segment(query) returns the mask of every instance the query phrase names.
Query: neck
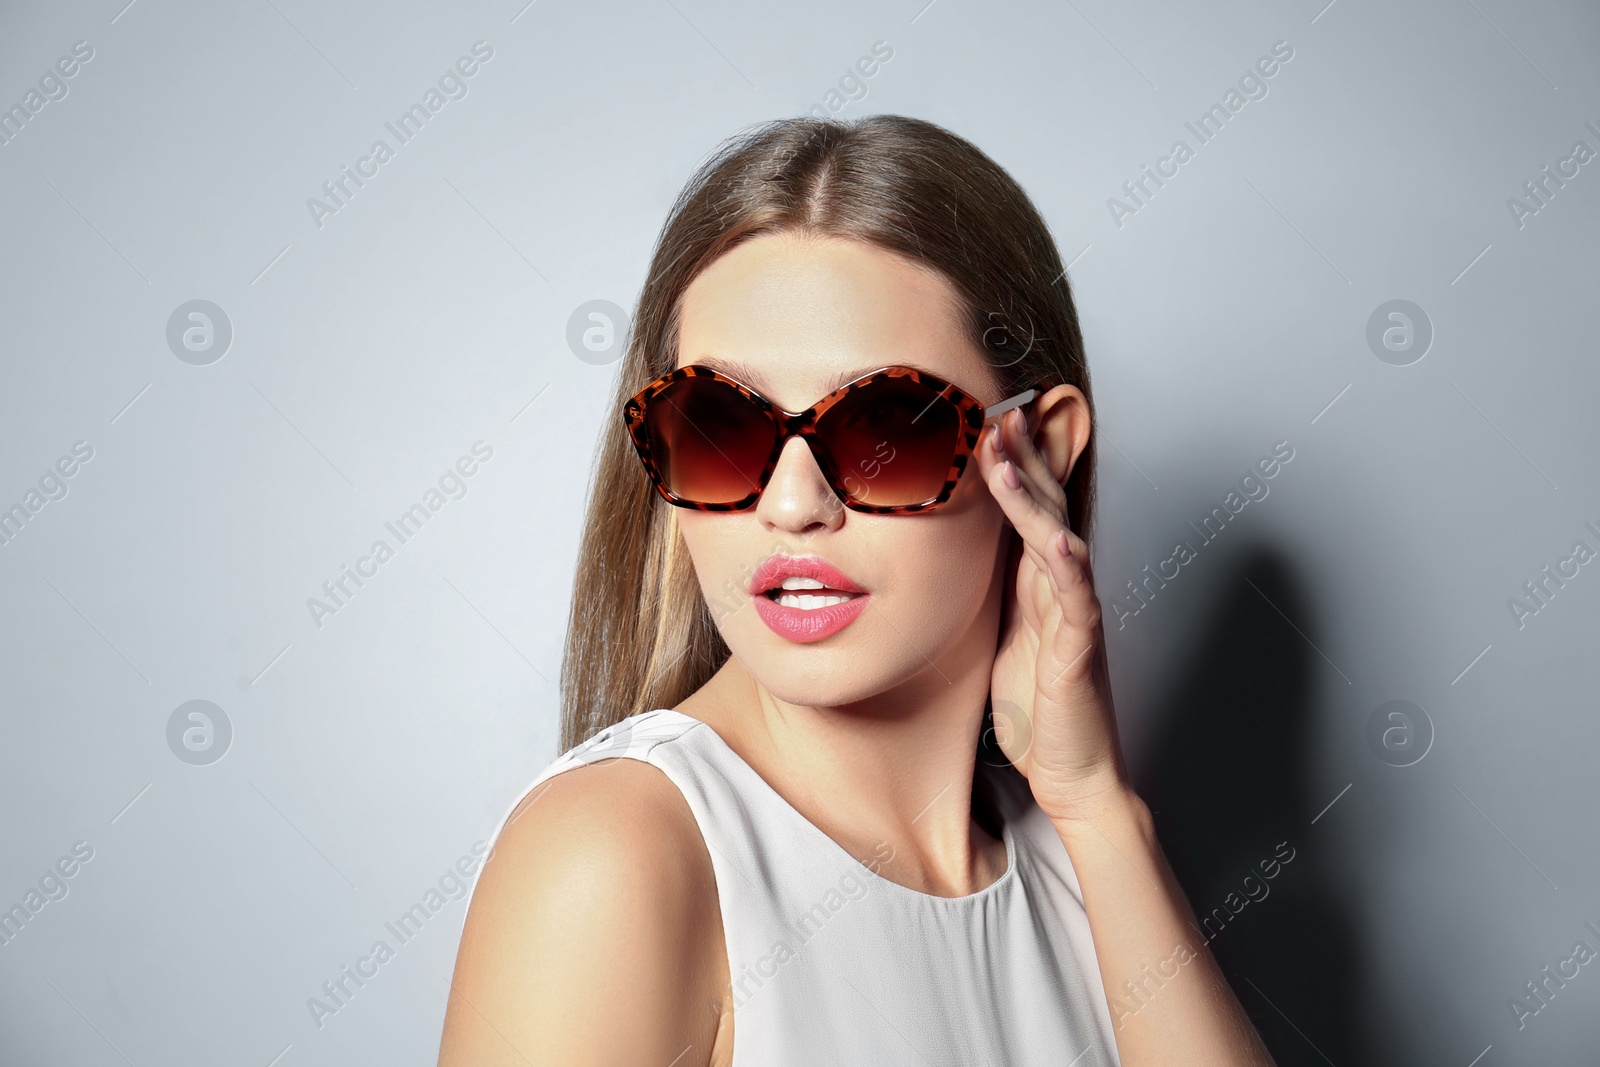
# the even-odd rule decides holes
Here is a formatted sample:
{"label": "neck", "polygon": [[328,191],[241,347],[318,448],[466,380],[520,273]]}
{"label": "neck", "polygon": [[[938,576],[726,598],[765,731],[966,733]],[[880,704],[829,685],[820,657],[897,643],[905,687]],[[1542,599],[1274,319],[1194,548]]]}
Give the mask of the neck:
{"label": "neck", "polygon": [[733,657],[680,709],[707,723],[788,802],[848,852],[885,877],[925,892],[954,897],[977,891],[1005,873],[1004,847],[973,821],[971,810],[976,753],[989,684],[993,645],[992,630],[988,642],[966,640],[950,651],[975,650],[972,655],[950,654],[892,690],[846,705],[809,707],[776,698]]}

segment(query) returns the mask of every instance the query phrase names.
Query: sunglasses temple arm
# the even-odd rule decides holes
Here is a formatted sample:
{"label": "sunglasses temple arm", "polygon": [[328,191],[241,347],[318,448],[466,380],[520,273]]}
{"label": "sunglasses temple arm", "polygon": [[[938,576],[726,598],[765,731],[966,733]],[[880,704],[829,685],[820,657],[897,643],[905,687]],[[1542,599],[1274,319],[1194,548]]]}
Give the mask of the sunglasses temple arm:
{"label": "sunglasses temple arm", "polygon": [[1039,389],[1029,389],[988,407],[984,411],[985,422],[989,419],[1006,413],[1013,409],[1026,405],[1039,396]]}

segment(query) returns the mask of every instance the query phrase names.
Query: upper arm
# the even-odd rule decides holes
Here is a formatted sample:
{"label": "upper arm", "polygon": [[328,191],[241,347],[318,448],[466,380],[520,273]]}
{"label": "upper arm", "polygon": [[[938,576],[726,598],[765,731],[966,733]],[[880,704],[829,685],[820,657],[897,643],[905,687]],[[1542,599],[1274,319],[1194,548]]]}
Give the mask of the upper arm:
{"label": "upper arm", "polygon": [[681,794],[659,769],[636,760],[623,759],[566,770],[533,792],[503,829],[480,876],[464,927],[441,1046],[440,1067],[487,1067],[491,1065],[652,1063],[707,1064],[716,1037],[727,970],[713,872],[703,839]]}

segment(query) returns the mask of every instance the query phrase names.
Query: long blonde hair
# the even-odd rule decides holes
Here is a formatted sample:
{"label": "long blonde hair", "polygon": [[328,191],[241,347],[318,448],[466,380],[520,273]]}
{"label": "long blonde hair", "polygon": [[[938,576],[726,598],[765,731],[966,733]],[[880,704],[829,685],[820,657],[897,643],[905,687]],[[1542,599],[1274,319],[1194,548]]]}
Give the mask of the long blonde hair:
{"label": "long blonde hair", "polygon": [[[677,199],[661,231],[636,308],[596,466],[576,574],[561,676],[563,750],[637,711],[674,706],[705,683],[729,655],[693,573],[672,506],[655,493],[632,448],[620,414],[626,399],[675,365],[679,304],[687,285],[720,255],[753,236],[790,231],[864,241],[937,269],[950,281],[965,303],[971,338],[988,355],[1002,394],[1069,383],[1093,400],[1076,311],[1060,257],[1043,219],[1020,186],[978,147],[931,122],[881,114],[850,122],[800,117],[768,122],[729,141],[697,170]],[[1093,516],[1095,450],[1093,437],[1066,482],[1070,526],[1087,541]]]}

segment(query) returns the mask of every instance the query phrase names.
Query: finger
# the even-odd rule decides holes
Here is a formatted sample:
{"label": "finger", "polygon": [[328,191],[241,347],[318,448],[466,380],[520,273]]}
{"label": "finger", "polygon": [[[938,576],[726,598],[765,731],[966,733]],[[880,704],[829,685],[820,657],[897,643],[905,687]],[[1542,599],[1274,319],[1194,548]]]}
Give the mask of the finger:
{"label": "finger", "polygon": [[[987,482],[992,475],[993,469],[1010,460],[1016,460],[1008,448],[1002,427],[1003,417],[1001,421],[991,425],[980,442],[976,455],[980,471]],[[1037,471],[1013,461],[1016,476],[1022,487],[1047,510],[1052,511],[1059,520],[1065,509],[1055,503],[1048,488],[1048,471],[1044,470],[1044,483],[1039,479]]]}
{"label": "finger", "polygon": [[1070,699],[1073,693],[1095,685],[1094,671],[1099,637],[1097,630],[1074,626],[1063,616],[1058,616],[1046,623],[1041,644],[1049,650],[1049,655],[1040,657],[1035,681],[1041,692],[1051,699],[1060,701]]}
{"label": "finger", "polygon": [[[1067,530],[1070,554],[1076,556],[1087,565],[1089,544],[1070,529],[1066,522],[1065,489],[1054,478],[1042,454],[1022,429],[1023,423],[1018,410],[1018,422],[1015,427],[1020,445],[1035,462],[1028,464],[1018,464],[1019,479],[1028,487],[1035,497],[1050,502],[1050,508]],[[1006,446],[1011,440],[1011,435],[1002,436],[998,426],[991,433],[995,435],[989,450],[980,449],[992,457],[991,462],[1000,462],[1006,459],[1017,459],[1013,448]],[[1009,412],[1002,419],[1010,419]],[[1035,560],[1043,567],[1043,560]]]}
{"label": "finger", "polygon": [[986,473],[986,480],[991,492],[1041,569],[1053,572],[1051,541],[1057,533],[1065,531],[1065,526],[1059,514],[1039,495],[1013,461],[1007,458],[993,464]]}
{"label": "finger", "polygon": [[1062,613],[1045,623],[1039,644],[1050,650],[1050,657],[1041,656],[1038,666],[1038,683],[1051,689],[1051,696],[1062,696],[1061,689],[1093,680],[1094,650],[1099,640],[1099,630],[1083,625],[1076,625]]}
{"label": "finger", "polygon": [[1046,459],[1029,432],[1023,410],[1019,408],[1002,416],[1000,426],[1006,451],[1011,458],[1017,461],[1020,469],[1027,474],[1061,515],[1065,514],[1065,490],[1053,474]]}
{"label": "finger", "polygon": [[1021,536],[1027,553],[1039,571],[1047,575],[1054,597],[1067,621],[1075,629],[1091,629],[1098,625],[1100,609],[1088,564],[1087,545],[1067,528],[1064,522],[1029,490],[1014,463],[1008,459],[996,463],[989,471],[988,483],[1003,511]]}
{"label": "finger", "polygon": [[1058,609],[1045,617],[1041,635],[1041,648],[1046,653],[1040,657],[1037,680],[1042,691],[1053,699],[1067,699],[1075,688],[1093,684],[1097,650],[1102,640],[1101,607],[1085,568],[1071,566],[1064,554],[1062,560],[1079,572],[1075,578],[1072,574],[1056,577],[1064,568],[1052,568],[1052,583],[1061,583],[1062,590],[1055,599]]}
{"label": "finger", "polygon": [[1050,561],[1049,572],[1059,594],[1058,601],[1061,607],[1064,622],[1074,629],[1092,633],[1098,629],[1101,619],[1101,607],[1094,587],[1085,544],[1064,527],[1051,538],[1049,555]]}

